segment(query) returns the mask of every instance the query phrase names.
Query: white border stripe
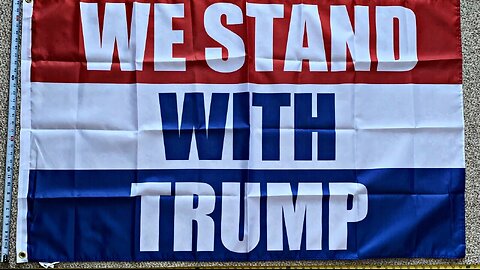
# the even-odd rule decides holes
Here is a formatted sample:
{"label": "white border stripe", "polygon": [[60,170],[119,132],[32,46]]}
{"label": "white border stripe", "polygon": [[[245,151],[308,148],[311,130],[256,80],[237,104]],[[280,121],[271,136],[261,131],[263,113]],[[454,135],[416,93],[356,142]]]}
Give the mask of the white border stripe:
{"label": "white border stripe", "polygon": [[30,101],[31,85],[30,79],[31,63],[31,23],[33,7],[33,3],[23,2],[22,44],[21,55],[21,122],[20,145],[20,165],[18,185],[18,203],[17,222],[16,245],[16,254],[22,251],[27,254],[27,258],[21,258],[17,255],[17,263],[23,263],[28,262],[27,243],[27,213],[28,209],[27,200],[29,179],[30,143],[31,111]]}

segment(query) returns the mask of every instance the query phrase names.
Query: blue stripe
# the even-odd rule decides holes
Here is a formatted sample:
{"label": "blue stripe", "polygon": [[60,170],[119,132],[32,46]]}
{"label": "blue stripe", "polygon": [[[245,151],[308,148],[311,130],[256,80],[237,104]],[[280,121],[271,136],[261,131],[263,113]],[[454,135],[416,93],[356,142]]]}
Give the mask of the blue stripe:
{"label": "blue stripe", "polygon": [[[212,261],[344,259],[389,258],[399,257],[460,258],[465,256],[464,191],[465,169],[377,169],[373,170],[152,170],[31,170],[28,198],[28,252],[30,261],[135,261],[158,260]],[[215,210],[211,215],[215,222],[215,252],[173,252],[173,197],[161,197],[160,252],[139,252],[140,197],[129,197],[132,182],[204,182],[210,184],[220,196],[222,181],[235,182],[260,182],[262,191],[261,208],[261,217],[266,217],[266,182],[291,182],[295,194],[296,185],[300,182],[323,182],[324,192],[328,193],[327,182],[359,182],[367,187],[369,200],[368,215],[363,221],[349,224],[348,251],[305,251],[305,238],[300,251],[266,251],[266,219],[261,220],[261,237],[258,246],[249,254],[239,254],[228,251],[221,242],[220,231],[221,197],[217,197]],[[328,247],[328,196],[324,196],[323,247]]]}

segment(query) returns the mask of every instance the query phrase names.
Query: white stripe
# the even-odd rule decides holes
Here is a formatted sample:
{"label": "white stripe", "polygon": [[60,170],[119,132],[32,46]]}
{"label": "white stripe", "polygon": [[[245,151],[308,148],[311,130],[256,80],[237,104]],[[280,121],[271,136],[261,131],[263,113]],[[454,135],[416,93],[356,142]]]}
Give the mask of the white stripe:
{"label": "white stripe", "polygon": [[[464,155],[462,93],[462,85],[382,85],[360,84],[323,85],[293,85],[281,84],[269,85],[247,84],[224,85],[188,84],[177,85],[173,84],[154,85],[150,84],[76,84],[32,83],[31,169],[155,169],[198,168],[303,169],[361,169],[384,168],[464,168]],[[165,161],[158,92],[171,92],[181,96],[187,92],[203,92],[207,95],[218,92],[232,93],[245,91],[260,93],[335,93],[336,127],[336,161],[294,161],[293,124],[294,103],[292,98],[290,107],[281,107],[281,142],[280,161],[261,161],[261,120],[262,112],[260,107],[250,107],[251,117],[251,151],[249,161],[235,161],[229,149],[221,161],[199,161],[196,152],[190,154],[190,161]],[[232,147],[232,121],[228,121],[224,147]],[[233,112],[230,101],[229,113]],[[207,108],[210,103],[206,97]]]}
{"label": "white stripe", "polygon": [[[24,2],[23,7],[22,36],[21,61],[21,128],[27,130],[26,133],[23,129],[20,133],[20,165],[18,185],[18,196],[17,205],[18,211],[17,220],[16,243],[16,254],[22,251],[27,253],[27,212],[28,208],[27,201],[29,177],[30,145],[30,132],[27,131],[30,127],[30,95],[31,87],[30,78],[31,56],[31,24],[33,4]],[[17,254],[16,259],[17,263],[21,263],[28,262],[28,252],[26,258],[20,258]]]}

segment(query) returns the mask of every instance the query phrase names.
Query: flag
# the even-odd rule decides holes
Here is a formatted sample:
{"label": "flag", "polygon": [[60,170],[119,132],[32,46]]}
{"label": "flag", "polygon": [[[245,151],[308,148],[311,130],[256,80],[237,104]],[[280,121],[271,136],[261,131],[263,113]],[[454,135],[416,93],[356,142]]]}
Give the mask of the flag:
{"label": "flag", "polygon": [[343,0],[242,1],[118,0],[39,0],[23,4],[21,130],[17,236],[17,261],[237,261],[399,258],[460,258],[465,256],[464,182],[465,178],[462,66],[459,1]]}

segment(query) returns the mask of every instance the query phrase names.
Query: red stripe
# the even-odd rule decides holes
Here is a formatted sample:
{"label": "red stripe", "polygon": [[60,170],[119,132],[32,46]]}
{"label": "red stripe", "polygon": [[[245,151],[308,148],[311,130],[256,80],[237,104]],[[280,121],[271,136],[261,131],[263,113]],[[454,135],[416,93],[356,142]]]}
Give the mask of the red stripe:
{"label": "red stripe", "polygon": [[[274,72],[256,72],[254,62],[254,19],[245,16],[243,25],[227,26],[246,41],[247,57],[245,65],[238,71],[226,74],[215,72],[206,64],[204,53],[206,47],[219,47],[217,43],[207,35],[203,26],[203,15],[206,7],[217,1],[186,1],[170,0],[166,2],[185,3],[185,19],[174,19],[174,29],[184,30],[184,44],[174,45],[174,57],[187,57],[187,72],[159,72],[153,70],[153,4],[151,10],[143,71],[132,72],[120,71],[116,50],[114,57],[114,63],[111,71],[87,71],[80,17],[79,0],[46,0],[34,2],[34,8],[32,26],[32,66],[31,79],[35,82],[43,82],[142,83],[240,83],[244,82],[261,83],[305,83],[326,84],[349,83],[373,83],[396,84],[410,83],[427,84],[458,84],[462,82],[461,71],[462,65],[461,52],[459,0],[432,1],[428,0],[407,1],[403,0],[335,0],[294,0],[285,5],[285,19],[276,19],[274,25],[274,59]],[[301,72],[283,72],[283,65],[292,5],[296,3],[309,3],[318,5],[322,21],[327,59],[330,60],[330,33],[329,12],[330,4],[346,4],[351,17],[353,13],[353,4],[370,6],[370,19],[372,71],[364,72],[355,72],[352,63],[347,63],[347,72],[310,72],[306,61]],[[376,72],[375,7],[379,5],[402,5],[414,11],[417,21],[417,45],[419,62],[413,70],[406,72]],[[227,2],[233,2],[242,8],[245,15],[245,1],[232,0]],[[248,2],[275,3],[284,3],[279,0],[262,1],[256,0]],[[131,3],[134,1],[128,0],[127,11],[130,21]],[[103,15],[100,4],[100,16],[102,21]],[[97,1],[87,1],[105,3],[105,0]],[[142,2],[160,2],[143,0]],[[346,59],[351,62],[351,55]],[[111,2],[126,2],[124,1],[107,1]]]}

